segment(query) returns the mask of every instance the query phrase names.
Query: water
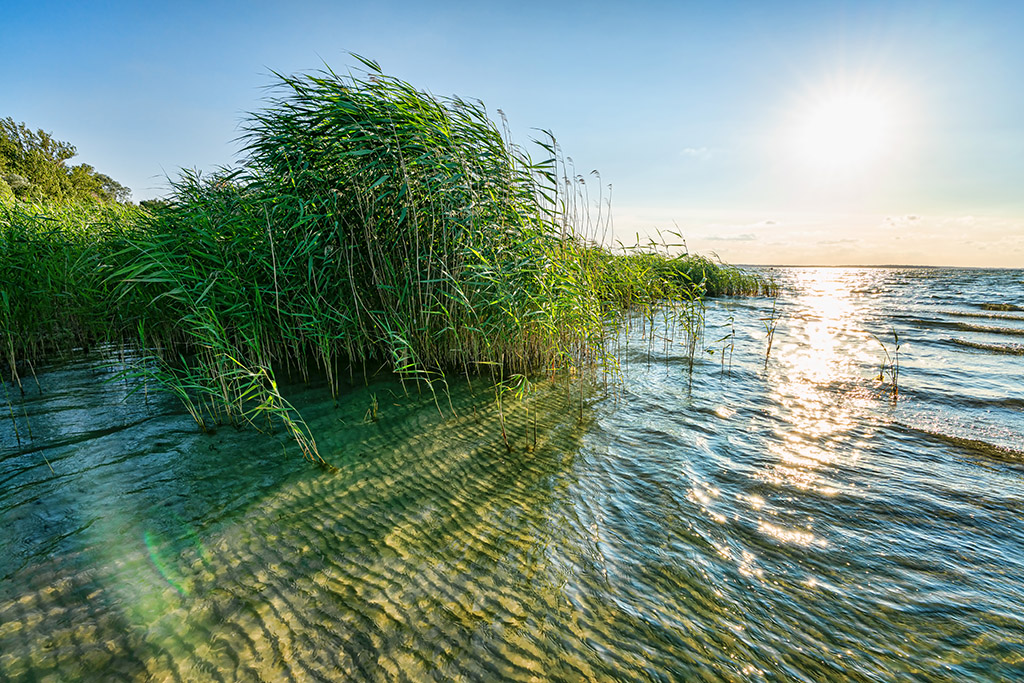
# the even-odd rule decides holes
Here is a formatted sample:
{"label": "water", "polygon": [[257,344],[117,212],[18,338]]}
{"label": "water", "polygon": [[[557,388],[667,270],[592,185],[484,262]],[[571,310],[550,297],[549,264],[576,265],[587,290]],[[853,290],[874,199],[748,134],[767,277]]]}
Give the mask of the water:
{"label": "water", "polygon": [[[169,396],[129,392],[97,359],[43,369],[12,394],[0,441],[0,680],[209,680],[1015,680],[1024,677],[1024,310],[1024,272],[920,269],[782,269],[779,301],[746,299],[712,301],[692,376],[682,343],[627,335],[618,382],[590,387],[581,405],[577,384],[539,382],[528,402],[505,408],[510,453],[484,383],[452,385],[451,401],[404,391],[389,377],[347,388],[337,408],[320,385],[291,389],[338,474],[328,474],[300,460],[281,437],[225,428],[202,436]],[[899,341],[898,395],[893,396],[888,367]],[[776,328],[767,364],[765,354],[772,317]],[[379,420],[366,419],[376,398]]]}

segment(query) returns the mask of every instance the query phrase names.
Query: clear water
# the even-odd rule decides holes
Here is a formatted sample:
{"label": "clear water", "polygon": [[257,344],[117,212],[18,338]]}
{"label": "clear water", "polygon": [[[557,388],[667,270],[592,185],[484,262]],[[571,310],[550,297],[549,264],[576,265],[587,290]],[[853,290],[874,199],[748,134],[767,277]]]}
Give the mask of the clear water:
{"label": "clear water", "polygon": [[[771,299],[734,299],[708,303],[708,324],[692,374],[680,342],[624,334],[618,381],[591,386],[582,405],[576,384],[539,382],[527,403],[507,407],[508,452],[486,386],[452,385],[451,402],[407,394],[389,377],[351,387],[336,406],[321,386],[294,387],[292,396],[340,472],[331,475],[300,460],[279,437],[228,428],[203,436],[169,396],[128,393],[98,359],[41,369],[22,394],[7,383],[10,402],[0,429],[0,679],[9,680],[891,680],[1019,680],[1024,671],[1024,272],[920,269],[782,269],[773,346],[765,363]],[[896,339],[900,342],[898,396],[877,376]],[[375,396],[379,420],[365,419]]]}

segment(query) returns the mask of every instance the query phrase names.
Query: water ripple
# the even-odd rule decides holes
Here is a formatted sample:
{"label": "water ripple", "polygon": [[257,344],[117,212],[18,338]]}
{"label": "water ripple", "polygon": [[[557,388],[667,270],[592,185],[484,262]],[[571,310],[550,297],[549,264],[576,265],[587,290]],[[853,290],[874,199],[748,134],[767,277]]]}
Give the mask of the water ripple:
{"label": "water ripple", "polygon": [[[775,344],[767,359],[763,325],[770,300],[721,301],[710,304],[704,344],[717,349],[689,364],[682,339],[650,345],[635,332],[613,387],[540,382],[526,402],[506,406],[507,450],[494,402],[453,381],[451,406],[444,409],[387,377],[349,387],[336,405],[323,385],[287,388],[340,472],[327,474],[289,453],[285,437],[227,430],[200,436],[168,398],[128,393],[121,383],[96,384],[111,373],[92,361],[45,371],[17,405],[18,426],[32,424],[34,439],[0,430],[0,522],[0,679],[89,678],[144,680],[705,680],[1015,680],[1024,670],[1024,529],[1018,520],[1024,493],[1022,394],[1015,357],[981,353],[966,367],[957,348],[934,337],[947,328],[921,325],[932,306],[969,312],[986,292],[1022,294],[972,270],[954,292],[946,270],[807,269],[781,272],[787,282]],[[899,392],[891,392],[883,361],[901,343]],[[380,401],[380,422],[363,420],[373,400]]]}

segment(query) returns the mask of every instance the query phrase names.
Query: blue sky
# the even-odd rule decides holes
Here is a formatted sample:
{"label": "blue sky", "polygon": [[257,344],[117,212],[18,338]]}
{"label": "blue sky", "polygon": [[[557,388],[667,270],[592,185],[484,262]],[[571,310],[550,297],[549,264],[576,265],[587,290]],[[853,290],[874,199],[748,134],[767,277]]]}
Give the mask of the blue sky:
{"label": "blue sky", "polygon": [[[83,161],[131,187],[136,200],[162,195],[181,167],[211,169],[235,160],[240,120],[259,107],[273,70],[288,73],[317,69],[325,62],[340,72],[356,64],[349,51],[377,60],[385,71],[432,93],[482,99],[491,111],[504,110],[517,141],[526,144],[538,127],[552,130],[581,174],[596,168],[612,190],[615,227],[619,237],[680,229],[690,249],[738,263],[909,263],[1024,267],[1024,40],[1024,2],[771,2],[499,3],[197,2],[153,3],[4,1],[0,34],[0,113],[74,143]],[[854,92],[881,111],[877,140],[856,121],[820,121],[819,106]],[[817,126],[826,130],[800,159],[799,131]],[[815,156],[852,160],[824,166]]]}

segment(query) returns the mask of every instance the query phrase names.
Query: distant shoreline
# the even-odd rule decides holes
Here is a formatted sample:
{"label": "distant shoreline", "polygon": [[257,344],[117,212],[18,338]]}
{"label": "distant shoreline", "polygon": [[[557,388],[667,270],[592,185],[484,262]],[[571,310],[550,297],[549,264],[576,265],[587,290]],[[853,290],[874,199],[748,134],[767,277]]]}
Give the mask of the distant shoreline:
{"label": "distant shoreline", "polygon": [[1017,271],[1024,270],[1024,266],[1018,267],[959,266],[953,265],[922,265],[900,264],[854,264],[832,265],[823,264],[819,265],[765,264],[736,264],[736,267],[745,268],[864,268],[887,269],[936,269],[980,270],[993,271]]}

